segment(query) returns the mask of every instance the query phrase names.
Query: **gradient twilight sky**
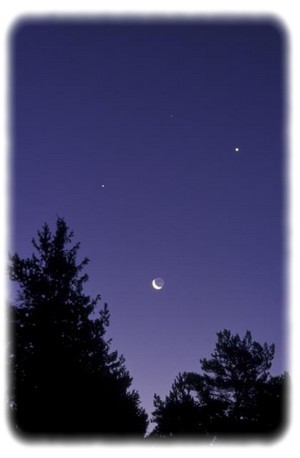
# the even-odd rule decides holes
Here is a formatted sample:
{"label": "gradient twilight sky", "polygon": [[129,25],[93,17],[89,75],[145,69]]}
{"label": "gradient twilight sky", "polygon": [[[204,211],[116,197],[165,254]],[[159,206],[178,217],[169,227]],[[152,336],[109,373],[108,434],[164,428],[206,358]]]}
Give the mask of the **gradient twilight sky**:
{"label": "gradient twilight sky", "polygon": [[[10,250],[28,257],[32,252],[31,239],[46,221],[54,229],[57,216],[62,216],[75,234],[74,242],[81,241],[80,255],[91,259],[87,271],[91,277],[84,290],[93,297],[99,292],[111,311],[111,324],[107,334],[113,338],[112,348],[124,354],[133,382],[148,413],[152,411],[153,393],[166,396],[178,371],[200,371],[199,358],[209,357],[215,345],[217,332],[226,328],[242,336],[248,328],[256,341],[276,344],[274,374],[287,369],[285,358],[285,289],[284,278],[286,247],[285,240],[285,35],[279,24],[262,20],[150,21],[54,21],[48,20],[34,22],[24,21],[15,26],[11,42],[11,116],[12,236]],[[166,283],[161,291],[153,290],[151,283],[154,277],[162,277]]]}

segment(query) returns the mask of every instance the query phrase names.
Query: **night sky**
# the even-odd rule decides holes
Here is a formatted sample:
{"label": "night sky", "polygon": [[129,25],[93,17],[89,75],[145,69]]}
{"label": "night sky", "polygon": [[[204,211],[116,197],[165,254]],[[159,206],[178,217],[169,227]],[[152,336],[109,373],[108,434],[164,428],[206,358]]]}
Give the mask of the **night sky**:
{"label": "night sky", "polygon": [[[57,217],[63,217],[75,234],[74,242],[81,241],[80,256],[91,259],[87,271],[91,277],[84,291],[94,297],[98,292],[109,306],[112,320],[107,335],[113,338],[112,347],[125,355],[127,367],[133,377],[133,387],[139,391],[143,405],[149,414],[153,409],[153,393],[166,396],[178,371],[200,371],[199,358],[209,357],[215,345],[217,332],[226,328],[243,336],[248,328],[256,341],[276,344],[273,374],[288,370],[285,355],[285,173],[285,37],[279,24],[260,21],[125,21],[49,21],[21,22],[15,27],[11,37],[11,202],[12,234],[10,250],[29,257],[33,250],[30,240],[46,221],[54,231]],[[151,281],[158,276],[164,280],[164,288],[155,291]]]}

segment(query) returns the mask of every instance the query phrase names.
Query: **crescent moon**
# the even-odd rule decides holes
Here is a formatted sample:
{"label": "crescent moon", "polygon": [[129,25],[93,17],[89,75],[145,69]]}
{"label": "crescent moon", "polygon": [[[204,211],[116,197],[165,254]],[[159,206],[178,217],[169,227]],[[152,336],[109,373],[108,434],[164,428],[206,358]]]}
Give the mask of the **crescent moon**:
{"label": "crescent moon", "polygon": [[155,279],[152,281],[152,285],[154,289],[159,290],[163,287],[157,285]]}
{"label": "crescent moon", "polygon": [[[157,279],[153,279],[152,284],[153,288],[157,290],[161,290],[162,289],[164,285],[164,281],[163,280],[159,278],[160,279],[155,278]],[[159,280],[159,283],[156,281]]]}

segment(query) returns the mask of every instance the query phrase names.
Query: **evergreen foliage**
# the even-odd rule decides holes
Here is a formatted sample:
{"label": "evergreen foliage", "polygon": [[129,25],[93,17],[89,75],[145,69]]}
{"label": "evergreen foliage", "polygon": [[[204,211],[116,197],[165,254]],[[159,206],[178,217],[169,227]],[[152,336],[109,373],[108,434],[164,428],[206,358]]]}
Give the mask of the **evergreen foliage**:
{"label": "evergreen foliage", "polygon": [[260,435],[268,438],[279,432],[285,419],[285,406],[288,375],[284,374],[278,377],[272,377],[269,372],[274,355],[275,349],[274,345],[260,344],[252,340],[252,334],[248,330],[242,340],[238,334],[232,335],[230,331],[225,329],[217,334],[217,341],[215,349],[210,359],[202,358],[200,362],[202,374],[188,372],[180,373],[175,380],[169,394],[164,401],[158,395],[154,395],[154,410],[151,421],[157,424],[151,434],[152,437],[177,437],[189,435],[206,438],[219,437],[227,437],[231,435]]}
{"label": "evergreen foliage", "polygon": [[88,276],[82,272],[88,261],[87,257],[78,263],[77,256],[80,244],[71,245],[73,234],[68,228],[64,220],[59,218],[56,223],[56,230],[53,235],[46,223],[39,232],[37,240],[32,240],[35,251],[30,258],[21,259],[18,254],[11,255],[9,270],[11,280],[18,283],[19,288],[18,299],[11,306],[11,349],[10,354],[11,394],[10,405],[13,413],[12,426],[23,434],[88,435],[134,434],[143,437],[147,426],[147,415],[141,407],[138,393],[130,388],[132,380],[125,366],[125,358],[116,351],[111,351],[111,339],[106,339],[106,331],[109,324],[110,314],[106,303],[100,310],[98,304],[100,296],[92,299],[83,292],[83,286],[88,280]]}

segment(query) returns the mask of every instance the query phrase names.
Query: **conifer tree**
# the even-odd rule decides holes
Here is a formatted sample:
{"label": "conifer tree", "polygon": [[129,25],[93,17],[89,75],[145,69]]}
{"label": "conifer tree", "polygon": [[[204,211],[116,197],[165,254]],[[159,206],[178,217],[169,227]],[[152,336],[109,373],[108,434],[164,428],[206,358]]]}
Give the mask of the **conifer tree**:
{"label": "conifer tree", "polygon": [[201,373],[188,372],[180,373],[175,380],[168,395],[164,401],[156,394],[154,398],[154,411],[152,415],[152,420],[156,425],[152,432],[150,437],[177,437],[190,435],[197,438],[204,438],[223,437],[230,435],[257,435],[268,437],[279,432],[283,425],[286,415],[286,392],[288,381],[287,373],[273,378],[270,374],[270,370],[276,346],[266,344],[262,345],[252,339],[251,331],[247,331],[244,338],[225,329],[217,334],[217,341],[215,349],[210,358],[200,358]]}
{"label": "conifer tree", "polygon": [[151,436],[164,437],[168,437],[189,435],[199,433],[201,430],[201,413],[199,409],[199,405],[193,396],[192,390],[187,378],[189,374],[185,373],[179,373],[172,385],[169,395],[167,395],[164,401],[156,394],[154,396],[154,409],[152,421],[157,425],[152,432]]}
{"label": "conifer tree", "polygon": [[11,425],[23,434],[88,435],[92,434],[109,435],[131,434],[143,436],[147,426],[147,415],[141,407],[138,393],[134,390],[130,390],[132,380],[125,366],[124,357],[111,349],[111,339],[106,339],[106,331],[109,324],[110,314],[106,303],[100,310],[98,304],[101,296],[92,299],[82,291],[85,284],[88,280],[88,276],[82,272],[88,261],[87,257],[78,263],[77,257],[80,244],[71,245],[73,235],[62,218],[57,218],[56,230],[53,235],[46,223],[38,234],[37,240],[32,240],[35,251],[30,258],[21,259],[17,253],[10,257],[9,271],[11,280],[18,283],[19,289],[17,300],[11,305],[11,348],[10,355],[11,389],[10,405],[13,413]]}
{"label": "conifer tree", "polygon": [[224,412],[227,418],[230,418],[231,428],[240,429],[248,428],[252,420],[251,415],[252,408],[255,402],[257,385],[266,383],[270,377],[269,371],[271,367],[274,356],[275,348],[274,344],[270,345],[266,343],[262,345],[252,339],[251,331],[247,331],[242,340],[238,334],[232,335],[230,331],[226,329],[217,334],[217,341],[215,349],[210,359],[204,358],[200,359],[200,363],[204,376],[204,382],[210,393],[212,399],[220,401],[224,403]]}

